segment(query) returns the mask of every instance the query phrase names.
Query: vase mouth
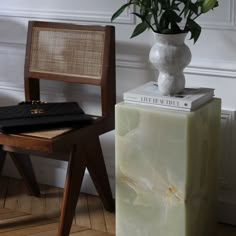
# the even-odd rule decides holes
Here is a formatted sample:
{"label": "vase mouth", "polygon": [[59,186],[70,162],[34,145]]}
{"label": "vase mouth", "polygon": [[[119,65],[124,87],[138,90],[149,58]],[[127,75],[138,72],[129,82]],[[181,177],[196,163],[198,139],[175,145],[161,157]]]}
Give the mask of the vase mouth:
{"label": "vase mouth", "polygon": [[170,44],[168,43],[179,45],[179,44],[183,44],[188,33],[187,32],[185,33],[169,34],[154,33],[155,40],[161,42],[161,43]]}

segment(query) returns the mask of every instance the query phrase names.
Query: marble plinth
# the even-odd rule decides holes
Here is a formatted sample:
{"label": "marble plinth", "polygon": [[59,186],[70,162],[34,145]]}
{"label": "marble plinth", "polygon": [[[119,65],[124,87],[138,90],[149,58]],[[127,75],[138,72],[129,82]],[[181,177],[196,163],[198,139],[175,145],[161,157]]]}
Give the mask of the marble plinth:
{"label": "marble plinth", "polygon": [[134,105],[122,103],[116,105],[116,236],[211,236],[216,220],[217,178],[217,162],[220,120],[221,100],[216,98],[194,112],[187,112],[163,110],[153,107]]}

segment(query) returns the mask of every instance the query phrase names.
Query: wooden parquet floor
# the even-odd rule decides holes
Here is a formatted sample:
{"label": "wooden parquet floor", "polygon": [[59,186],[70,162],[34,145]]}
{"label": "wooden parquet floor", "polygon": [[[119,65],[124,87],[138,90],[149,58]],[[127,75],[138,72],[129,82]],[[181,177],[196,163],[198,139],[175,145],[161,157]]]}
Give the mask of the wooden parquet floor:
{"label": "wooden parquet floor", "polygon": [[[42,195],[40,198],[29,196],[25,186],[22,181],[5,177],[0,177],[0,236],[56,236],[63,190],[56,188],[43,185],[40,186]],[[81,194],[77,206],[76,213],[70,235],[75,236],[115,236],[115,215],[104,210],[99,198],[98,197],[85,194]]]}

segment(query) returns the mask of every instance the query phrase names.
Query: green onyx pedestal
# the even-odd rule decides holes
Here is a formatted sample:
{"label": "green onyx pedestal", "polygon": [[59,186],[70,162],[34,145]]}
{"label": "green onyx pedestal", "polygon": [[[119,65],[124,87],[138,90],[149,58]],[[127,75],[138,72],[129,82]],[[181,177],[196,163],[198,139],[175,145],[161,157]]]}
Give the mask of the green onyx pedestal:
{"label": "green onyx pedestal", "polygon": [[187,112],[164,110],[152,107],[122,103],[116,105],[116,236],[211,236],[215,227],[216,217],[217,182],[217,161],[220,120],[221,100],[215,99],[193,112]]}

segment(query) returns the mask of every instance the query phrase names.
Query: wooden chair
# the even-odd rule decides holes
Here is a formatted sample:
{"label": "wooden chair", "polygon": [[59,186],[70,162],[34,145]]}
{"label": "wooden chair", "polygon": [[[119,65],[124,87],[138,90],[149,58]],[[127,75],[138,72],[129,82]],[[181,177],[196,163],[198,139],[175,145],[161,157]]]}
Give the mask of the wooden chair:
{"label": "wooden chair", "polygon": [[[70,230],[85,170],[87,168],[105,208],[110,211],[114,211],[114,200],[112,196],[102,152],[99,140],[99,135],[114,129],[115,82],[115,31],[113,26],[90,26],[47,22],[29,21],[24,75],[25,77],[25,100],[40,100],[40,79],[93,85],[100,87],[101,95],[101,116],[96,116],[94,124],[85,127],[80,129],[74,129],[70,128],[61,130],[36,132],[37,133],[5,134],[0,134],[1,155],[0,162],[0,170],[2,169],[7,151],[23,178],[28,188],[34,196],[39,196],[40,193],[29,156],[30,153],[44,155],[48,158],[68,161],[68,166],[64,190],[61,214],[59,225],[58,236],[65,236],[69,235]],[[65,153],[69,154],[67,156],[63,155]]]}

